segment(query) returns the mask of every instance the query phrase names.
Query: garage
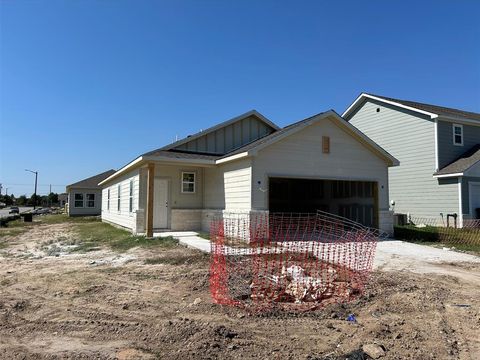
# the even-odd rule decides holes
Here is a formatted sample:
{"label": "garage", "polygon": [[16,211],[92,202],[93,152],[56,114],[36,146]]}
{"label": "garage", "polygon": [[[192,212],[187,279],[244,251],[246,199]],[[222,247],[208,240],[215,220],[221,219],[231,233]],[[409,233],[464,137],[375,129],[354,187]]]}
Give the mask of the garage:
{"label": "garage", "polygon": [[353,181],[321,179],[311,179],[276,177],[269,177],[269,212],[278,212],[313,213],[319,210],[329,212],[363,224],[370,227],[378,227],[378,224],[377,183],[372,181]]}

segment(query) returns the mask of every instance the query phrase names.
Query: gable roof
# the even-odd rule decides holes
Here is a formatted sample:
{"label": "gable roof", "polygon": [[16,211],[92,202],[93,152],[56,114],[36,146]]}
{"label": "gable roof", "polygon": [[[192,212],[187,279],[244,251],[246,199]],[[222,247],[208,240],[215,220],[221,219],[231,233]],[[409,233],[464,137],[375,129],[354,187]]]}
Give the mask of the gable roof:
{"label": "gable roof", "polygon": [[383,96],[366,93],[362,93],[357,98],[345,111],[342,115],[344,118],[348,118],[363,102],[364,100],[371,99],[379,101],[393,105],[426,115],[433,119],[439,117],[453,118],[467,120],[471,120],[480,123],[480,114],[478,113],[440,106],[422,103],[406,100],[402,100]]}
{"label": "gable roof", "polygon": [[[338,125],[355,137],[372,151],[385,160],[389,165],[396,166],[399,164],[398,160],[369,138],[358,129],[344,119],[333,110],[329,110],[315,115],[287,126],[281,129],[276,126],[277,130],[256,140],[232,150],[225,154],[210,154],[173,149],[169,146],[157,149],[146,153],[138,157],[104,180],[100,184],[102,185],[131,168],[147,161],[165,160],[167,161],[200,163],[207,166],[212,166],[237,159],[238,158],[254,155],[257,151],[299,131],[308,126],[325,118],[330,117],[336,121]],[[179,146],[175,143],[170,146]],[[206,132],[201,132],[201,136]],[[250,112],[243,115],[249,114]]]}
{"label": "gable roof", "polygon": [[106,179],[112,175],[116,172],[116,171],[112,169],[82,180],[72,184],[66,186],[67,192],[69,188],[83,188],[96,189],[96,188],[100,189],[99,183]]}
{"label": "gable roof", "polygon": [[[256,110],[250,110],[250,111],[218,124],[189,136],[186,137],[175,142],[155,150],[152,152],[163,150],[170,150],[180,146],[188,142],[192,141],[215,131],[219,129],[247,118],[251,116],[254,116],[271,128],[275,131],[280,129],[279,127]],[[149,153],[143,154],[145,155]]]}
{"label": "gable roof", "polygon": [[456,174],[462,174],[468,170],[476,164],[480,162],[480,144],[477,144],[451,163],[441,169],[434,174],[434,176],[446,176]]}

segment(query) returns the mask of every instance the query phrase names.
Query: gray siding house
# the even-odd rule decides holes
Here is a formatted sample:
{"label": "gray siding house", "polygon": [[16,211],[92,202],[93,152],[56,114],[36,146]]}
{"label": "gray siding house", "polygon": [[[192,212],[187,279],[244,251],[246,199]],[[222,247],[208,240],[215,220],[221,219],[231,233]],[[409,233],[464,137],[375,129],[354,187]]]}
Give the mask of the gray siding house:
{"label": "gray siding house", "polygon": [[362,93],[343,114],[344,118],[398,159],[402,165],[389,169],[389,195],[392,207],[396,213],[408,213],[413,216],[433,219],[442,224],[442,213],[444,218],[448,214],[457,214],[461,226],[465,219],[480,218],[477,210],[480,206],[480,114],[454,109]]}
{"label": "gray siding house", "polygon": [[107,171],[66,186],[67,198],[66,210],[69,216],[92,216],[101,214],[102,194],[101,188],[98,184],[116,172],[112,169]]}
{"label": "gray siding house", "polygon": [[150,236],[161,229],[180,230],[208,230],[212,217],[225,216],[232,212],[245,214],[248,218],[256,213],[281,212],[314,212],[318,209],[332,212],[390,232],[392,231],[392,215],[388,207],[388,167],[398,165],[397,160],[333,111],[328,111],[280,128],[255,110],[246,113],[171,144],[141,155],[100,183],[103,189],[102,204],[102,220],[127,228],[133,232]]}

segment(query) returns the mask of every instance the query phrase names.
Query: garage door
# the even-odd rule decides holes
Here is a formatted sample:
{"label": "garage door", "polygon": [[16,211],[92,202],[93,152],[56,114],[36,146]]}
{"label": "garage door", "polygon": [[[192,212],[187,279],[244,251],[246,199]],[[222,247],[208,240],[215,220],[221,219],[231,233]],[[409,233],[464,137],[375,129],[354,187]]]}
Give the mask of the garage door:
{"label": "garage door", "polygon": [[342,216],[370,227],[377,227],[378,223],[377,190],[376,182],[360,181],[326,180],[317,179],[279,178],[273,177],[269,179],[269,208],[270,212],[277,212],[312,213],[318,210],[326,211],[334,214]]}

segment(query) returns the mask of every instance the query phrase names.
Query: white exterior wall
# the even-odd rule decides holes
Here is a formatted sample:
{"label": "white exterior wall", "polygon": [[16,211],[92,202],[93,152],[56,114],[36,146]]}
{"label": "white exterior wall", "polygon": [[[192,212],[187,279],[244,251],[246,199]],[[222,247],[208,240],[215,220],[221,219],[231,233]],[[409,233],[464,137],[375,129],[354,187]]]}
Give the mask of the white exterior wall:
{"label": "white exterior wall", "polygon": [[[140,177],[139,170],[137,169],[124,175],[105,185],[102,190],[102,211],[101,213],[102,221],[113,223],[132,230],[133,232],[137,232],[137,210],[139,210],[139,191]],[[129,205],[130,183],[133,179],[133,211],[129,212]],[[118,191],[118,185],[120,185],[120,210],[117,209]],[[110,189],[110,206],[108,210],[108,189]],[[143,216],[142,210],[141,212],[140,216]]]}
{"label": "white exterior wall", "polygon": [[[268,210],[268,177],[280,177],[372,181],[378,182],[379,199],[379,211],[388,211],[389,207],[388,192],[388,168],[386,162],[349,134],[337,126],[334,121],[327,118],[304,129],[283,140],[261,150],[253,160],[252,205],[253,210]],[[322,153],[322,136],[330,136],[330,154]]]}

